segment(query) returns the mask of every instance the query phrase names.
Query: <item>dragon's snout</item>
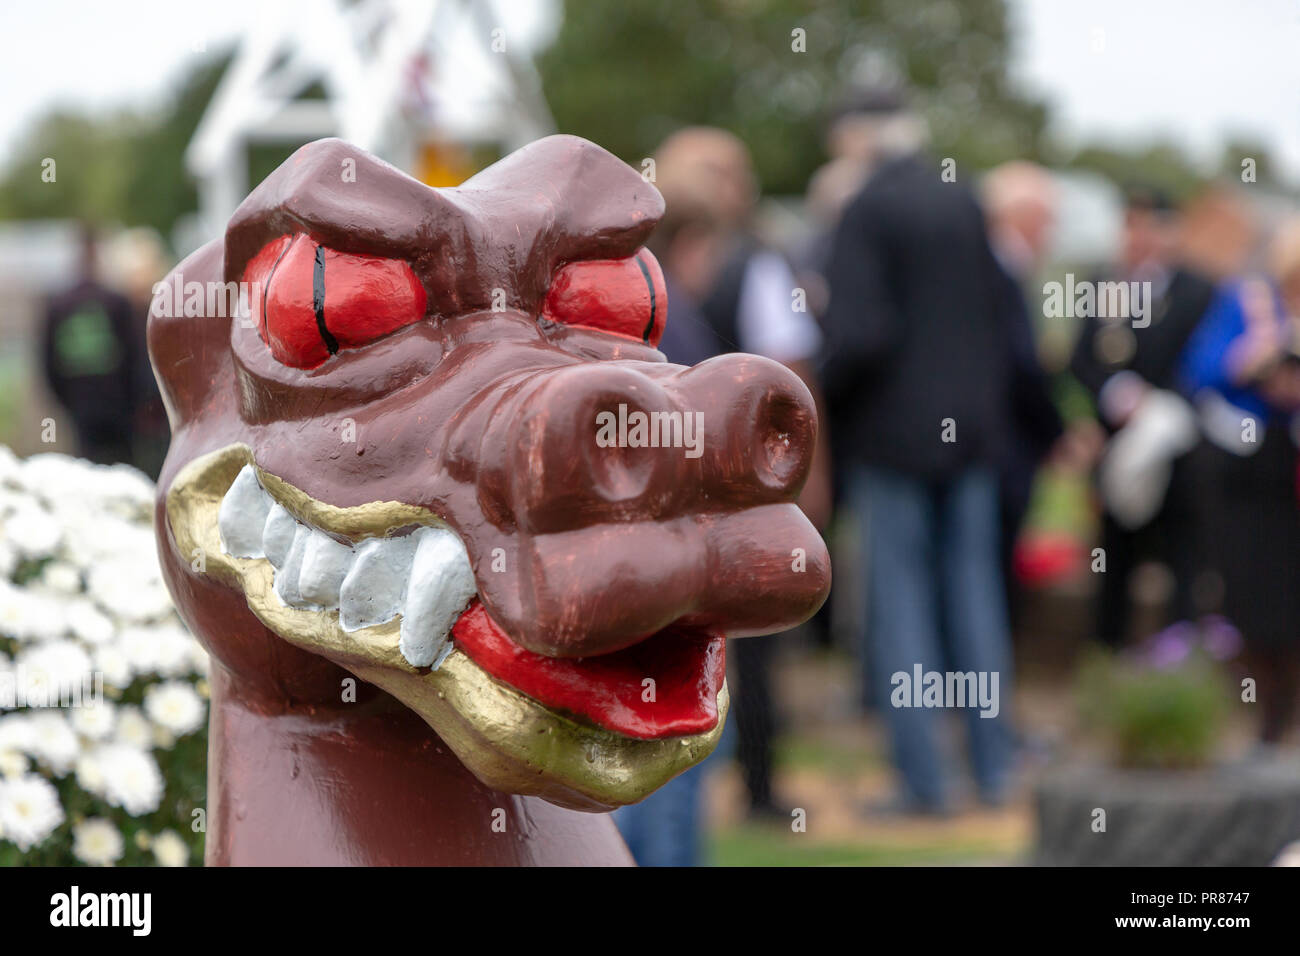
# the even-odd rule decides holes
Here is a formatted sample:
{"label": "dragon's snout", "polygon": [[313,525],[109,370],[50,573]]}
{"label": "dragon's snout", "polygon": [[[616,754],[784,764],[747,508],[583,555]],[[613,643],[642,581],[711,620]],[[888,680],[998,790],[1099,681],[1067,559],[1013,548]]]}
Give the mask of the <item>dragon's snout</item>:
{"label": "dragon's snout", "polygon": [[562,367],[534,377],[526,387],[512,391],[496,409],[478,447],[484,492],[496,498],[491,510],[535,534],[566,532],[606,521],[655,520],[794,501],[806,477],[816,436],[816,413],[809,392],[799,379],[776,362],[749,355],[728,355],[689,369],[649,362],[611,362]]}
{"label": "dragon's snout", "polygon": [[606,653],[634,644],[672,624],[685,624],[738,634],[767,632],[803,620],[821,603],[829,586],[829,564],[822,541],[793,503],[807,475],[816,435],[816,415],[811,395],[799,379],[778,363],[751,355],[729,355],[689,369],[654,362],[622,361],[563,366],[531,376],[523,387],[507,387],[493,410],[464,424],[482,428],[477,446],[479,501],[501,528],[515,531],[525,600],[503,588],[497,595],[491,573],[481,582],[486,601],[519,644],[540,654],[570,657]]}

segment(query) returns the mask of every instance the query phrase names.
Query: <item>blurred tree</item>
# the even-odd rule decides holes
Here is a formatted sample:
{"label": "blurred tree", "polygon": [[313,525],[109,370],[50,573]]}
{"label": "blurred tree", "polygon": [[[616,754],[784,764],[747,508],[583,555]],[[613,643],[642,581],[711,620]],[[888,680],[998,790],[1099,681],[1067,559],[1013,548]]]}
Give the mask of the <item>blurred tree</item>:
{"label": "blurred tree", "polygon": [[1187,200],[1206,181],[1206,177],[1191,162],[1182,147],[1170,142],[1156,142],[1149,144],[1122,148],[1099,144],[1085,146],[1069,157],[1060,157],[1059,164],[1066,167],[1089,170],[1104,175],[1121,187],[1132,185],[1156,186],[1168,192],[1175,201]]}
{"label": "blurred tree", "polygon": [[[0,180],[0,218],[89,218],[95,221],[154,226],[166,238],[178,217],[197,208],[196,193],[184,170],[183,154],[229,58],[225,55],[209,60],[181,79],[177,93],[159,115],[148,117],[124,111],[100,118],[58,110],[37,122],[30,133],[20,139],[17,152]],[[41,179],[43,159],[55,159],[56,181],[47,183]]]}
{"label": "blurred tree", "polygon": [[[637,166],[671,130],[686,124],[720,125],[738,133],[751,147],[765,191],[799,193],[824,157],[824,125],[849,79],[870,79],[872,73],[892,72],[909,80],[932,129],[934,154],[978,169],[1014,156],[1037,157],[1046,109],[1012,91],[1007,75],[1011,38],[1004,0],[819,0],[701,0],[689,5],[661,0],[569,0],[557,41],[539,59],[545,93],[561,130],[589,137]],[[801,30],[805,52],[797,52],[796,30]]]}

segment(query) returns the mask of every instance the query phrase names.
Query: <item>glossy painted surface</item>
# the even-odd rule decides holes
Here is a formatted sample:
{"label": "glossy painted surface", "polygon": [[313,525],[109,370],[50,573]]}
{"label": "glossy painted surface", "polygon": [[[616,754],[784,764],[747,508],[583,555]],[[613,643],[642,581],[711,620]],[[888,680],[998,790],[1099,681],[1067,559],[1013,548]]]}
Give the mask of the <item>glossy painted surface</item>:
{"label": "glossy painted surface", "polygon": [[523,649],[496,625],[478,602],[461,616],[452,631],[458,646],[486,671],[542,703],[605,728],[645,740],[712,730],[717,720],[717,697],[725,678],[725,642],[722,635],[672,628],[618,652],[578,660],[545,657]]}
{"label": "glossy painted surface", "polygon": [[257,289],[252,298],[260,335],[280,363],[299,369],[314,369],[339,350],[357,348],[425,317],[426,294],[408,264],[398,259],[343,253],[323,247],[301,233],[270,240],[249,262],[242,279]]}
{"label": "glossy painted surface", "polygon": [[616,260],[600,260],[567,264],[557,271],[543,303],[542,318],[549,321],[607,331],[657,345],[662,337],[667,315],[667,298],[662,271],[656,259],[648,250],[642,249],[635,256]]}
{"label": "glossy painted surface", "polygon": [[[356,344],[331,354],[317,326],[313,344],[297,286],[284,292],[293,320],[279,339],[293,362],[321,361],[310,370],[285,363],[252,326],[220,316],[150,318],[149,345],[173,426],[173,442],[159,485],[159,533],[164,571],[182,614],[215,656],[209,855],[214,862],[617,862],[627,858],[609,821],[485,789],[449,754],[435,733],[391,696],[363,683],[356,704],[340,700],[350,672],[277,636],[252,614],[241,592],[196,570],[165,522],[164,498],[179,469],[198,457],[238,442],[250,447],[258,466],[315,499],[345,508],[375,502],[406,502],[440,515],[466,543],[484,611],[508,638],[534,654],[582,658],[627,648],[669,626],[712,629],[731,637],[782,630],[812,615],[830,587],[825,545],[793,502],[806,476],[817,427],[811,396],[794,375],[764,358],[733,354],[684,370],[635,336],[540,318],[558,272],[589,261],[629,261],[662,214],[662,198],[632,169],[586,141],[559,135],[528,146],[453,190],[431,190],[352,146],[332,139],[304,146],[252,193],[233,216],[224,239],[203,248],[176,267],[186,281],[238,281],[248,271],[271,270],[287,236],[332,257],[375,257],[408,265],[424,294],[423,317],[364,343],[365,337],[407,313],[400,307],[373,328],[358,318]],[[601,447],[594,439],[596,414],[625,409],[702,416],[703,439],[696,458],[680,447]],[[491,809],[506,808],[527,845],[493,840]],[[632,316],[638,299],[612,278],[609,316]],[[336,301],[327,281],[324,312],[348,308],[347,295]],[[343,162],[355,163],[355,181],[340,180]]]}

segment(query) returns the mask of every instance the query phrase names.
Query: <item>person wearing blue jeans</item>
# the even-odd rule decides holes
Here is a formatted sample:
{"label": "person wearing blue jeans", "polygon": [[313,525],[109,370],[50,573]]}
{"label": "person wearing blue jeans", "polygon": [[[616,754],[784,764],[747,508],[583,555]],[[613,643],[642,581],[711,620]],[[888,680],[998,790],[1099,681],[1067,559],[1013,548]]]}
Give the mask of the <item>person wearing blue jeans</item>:
{"label": "person wearing blue jeans", "polygon": [[1009,729],[1010,649],[999,557],[998,481],[993,468],[971,467],[946,480],[928,481],[885,468],[867,466],[854,469],[851,492],[865,543],[868,608],[863,657],[869,689],[888,726],[895,763],[904,781],[903,804],[907,810],[942,812],[951,799],[940,738],[948,709],[894,706],[894,675],[901,672],[911,680],[918,663],[922,672],[996,674],[998,696],[996,716],[982,716],[978,702],[967,701],[964,710],[974,774],[981,798],[995,804],[1004,800],[1013,748]]}

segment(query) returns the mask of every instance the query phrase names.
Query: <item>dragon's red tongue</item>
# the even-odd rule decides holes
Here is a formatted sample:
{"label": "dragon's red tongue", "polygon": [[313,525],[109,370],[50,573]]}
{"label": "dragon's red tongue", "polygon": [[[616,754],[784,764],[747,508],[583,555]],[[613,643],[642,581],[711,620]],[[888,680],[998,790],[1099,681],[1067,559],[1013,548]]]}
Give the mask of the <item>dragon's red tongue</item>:
{"label": "dragon's red tongue", "polygon": [[[581,659],[550,658],[530,652],[515,643],[496,625],[477,598],[458,620],[452,632],[454,641],[472,660],[491,675],[552,709],[564,711],[604,728],[631,737],[648,739],[695,734],[711,730],[717,725],[717,696],[725,677],[725,641],[721,635],[684,628],[669,628],[618,652]],[[653,695],[644,682],[653,679]]]}

